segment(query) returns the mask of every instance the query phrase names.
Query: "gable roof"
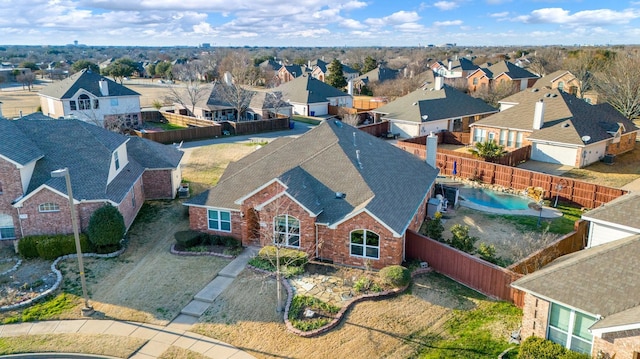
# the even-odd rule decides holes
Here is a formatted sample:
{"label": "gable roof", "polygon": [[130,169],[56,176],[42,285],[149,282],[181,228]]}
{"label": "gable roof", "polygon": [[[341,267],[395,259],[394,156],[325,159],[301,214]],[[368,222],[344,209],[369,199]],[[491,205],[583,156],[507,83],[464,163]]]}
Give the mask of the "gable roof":
{"label": "gable roof", "polygon": [[494,79],[503,73],[513,80],[519,79],[538,78],[538,76],[532,73],[527,70],[516,65],[508,61],[500,61],[486,68],[487,76]]}
{"label": "gable roof", "polygon": [[178,150],[172,145],[161,144],[150,140],[135,136],[131,136],[127,142],[127,151],[130,160],[133,159],[146,169],[174,169],[178,167],[184,154],[184,152]]}
{"label": "gable roof", "polygon": [[[59,82],[55,82],[43,88],[39,93],[40,95],[60,99],[70,98],[74,95],[81,89],[86,91],[97,97],[139,96],[140,94],[103,76],[86,69],[80,71]],[[99,80],[106,80],[108,85],[109,96],[102,95],[99,85]]]}
{"label": "gable roof", "polygon": [[308,72],[308,70],[304,67],[300,65],[284,65],[280,67],[279,71],[284,69],[284,71],[286,71],[292,74],[296,78],[301,76]]}
{"label": "gable roof", "polygon": [[291,107],[291,105],[282,99],[282,93],[278,92],[266,91],[256,91],[252,97],[249,106],[249,108],[256,110],[257,109],[274,109],[277,107],[281,109],[284,108]]}
{"label": "gable roof", "polygon": [[0,117],[0,156],[4,157],[22,166],[40,158],[44,155],[43,151],[32,141],[16,126],[15,121],[6,119]]}
{"label": "gable roof", "polygon": [[574,75],[570,72],[566,70],[558,70],[539,78],[531,88],[546,88],[551,89],[553,83],[559,78],[567,74],[571,75],[572,79],[576,79]]}
{"label": "gable roof", "polygon": [[[473,123],[469,126],[483,126],[533,132],[528,139],[532,141],[543,141],[567,144],[577,146],[582,146],[612,138],[611,130],[618,129],[620,123],[624,128],[622,134],[638,130],[634,123],[627,119],[608,104],[592,105],[572,95],[556,89],[536,88],[519,92],[500,101],[502,103],[512,103],[516,105]],[[533,121],[536,101],[544,101],[545,106],[543,127],[539,130],[533,130]],[[582,140],[583,136],[589,136],[590,140],[586,142]]]}
{"label": "gable roof", "polygon": [[316,103],[329,102],[329,98],[342,97],[352,97],[349,94],[339,90],[338,89],[319,80],[307,75],[303,75],[298,77],[275,88],[274,91],[280,91],[284,100],[288,102],[308,104],[311,103]]}
{"label": "gable roof", "polygon": [[397,78],[401,70],[390,69],[386,67],[382,66],[378,66],[378,67],[354,79],[354,82],[361,81],[365,84],[369,84],[371,82],[377,82],[381,83],[387,80],[392,80]]}
{"label": "gable roof", "polygon": [[589,221],[599,221],[637,229],[640,230],[640,221],[637,220],[640,218],[640,193],[631,193],[620,197],[613,200],[587,212],[582,215],[582,219]]}
{"label": "gable roof", "polygon": [[[542,269],[519,279],[512,283],[513,287],[554,302],[565,305],[596,316],[605,317],[600,321],[595,323],[593,328],[615,325],[640,323],[640,302],[635,294],[640,293],[640,277],[634,264],[640,254],[640,235],[636,235],[604,244],[561,257]],[[624,317],[619,314],[625,313]]]}
{"label": "gable roof", "polygon": [[[468,95],[448,85],[443,85],[440,90],[434,90],[433,87],[418,89],[383,106],[372,111],[378,113],[384,113],[383,118],[414,122],[420,123],[448,119],[498,112],[498,110],[485,103],[483,100]],[[428,116],[426,120],[421,117]]]}
{"label": "gable roof", "polygon": [[[240,210],[239,200],[270,182],[277,180],[287,187],[287,193],[317,216],[318,223],[334,224],[364,210],[372,214],[399,235],[403,234],[433,184],[438,172],[423,161],[408,153],[379,139],[336,120],[328,120],[296,139],[282,138],[272,142],[229,166],[215,187],[191,199],[186,205],[202,206]],[[336,199],[336,192],[346,193],[345,199]]]}
{"label": "gable roof", "polygon": [[[318,59],[314,60],[315,61],[310,62],[310,69],[313,69],[318,68],[321,72],[325,74],[328,72],[328,68],[331,63],[332,62],[326,62],[322,60]],[[343,72],[344,74],[351,73],[358,73],[358,71],[354,69],[347,65],[341,63]]]}

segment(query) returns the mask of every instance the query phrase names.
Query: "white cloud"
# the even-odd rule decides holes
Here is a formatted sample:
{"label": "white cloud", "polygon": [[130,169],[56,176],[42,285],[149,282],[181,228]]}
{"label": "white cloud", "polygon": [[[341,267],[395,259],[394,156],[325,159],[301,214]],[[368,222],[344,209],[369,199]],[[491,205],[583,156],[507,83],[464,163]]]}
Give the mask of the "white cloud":
{"label": "white cloud", "polygon": [[622,11],[618,11],[607,9],[589,10],[579,11],[572,14],[567,10],[560,8],[545,8],[532,11],[529,15],[520,16],[515,18],[516,21],[520,21],[525,23],[538,24],[551,23],[555,24],[578,25],[584,26],[591,25],[613,25],[624,24],[640,17],[640,12],[630,10]]}
{"label": "white cloud", "polygon": [[406,23],[416,22],[421,18],[416,12],[400,11],[387,16],[382,18],[369,18],[363,21],[364,23],[370,26],[377,27],[382,27],[387,25],[394,26]]}
{"label": "white cloud", "polygon": [[350,19],[344,19],[339,23],[341,27],[351,29],[360,29],[363,27],[362,23],[356,20]]}
{"label": "white cloud", "polygon": [[444,11],[451,10],[452,10],[458,7],[459,6],[456,2],[452,1],[438,1],[434,3],[434,6],[440,10]]}
{"label": "white cloud", "polygon": [[503,11],[505,12],[501,12],[489,14],[490,17],[497,18],[503,18],[509,16],[510,13],[507,11]]}
{"label": "white cloud", "polygon": [[416,23],[403,23],[405,24],[401,24],[394,27],[397,31],[398,30],[405,32],[422,32],[426,29],[423,25]]}
{"label": "white cloud", "polygon": [[435,26],[439,26],[437,27],[444,26],[458,26],[463,24],[463,21],[461,20],[450,20],[448,21],[437,21],[432,24]]}

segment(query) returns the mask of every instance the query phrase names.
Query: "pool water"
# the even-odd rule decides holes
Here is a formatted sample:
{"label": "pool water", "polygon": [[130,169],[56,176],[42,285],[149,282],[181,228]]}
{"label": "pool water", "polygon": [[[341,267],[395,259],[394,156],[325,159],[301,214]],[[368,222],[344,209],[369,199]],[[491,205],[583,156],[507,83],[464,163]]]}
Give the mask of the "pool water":
{"label": "pool water", "polygon": [[489,189],[468,187],[459,187],[459,195],[467,201],[482,206],[499,209],[512,210],[520,210],[529,209],[528,205],[532,200],[527,198],[495,191]]}

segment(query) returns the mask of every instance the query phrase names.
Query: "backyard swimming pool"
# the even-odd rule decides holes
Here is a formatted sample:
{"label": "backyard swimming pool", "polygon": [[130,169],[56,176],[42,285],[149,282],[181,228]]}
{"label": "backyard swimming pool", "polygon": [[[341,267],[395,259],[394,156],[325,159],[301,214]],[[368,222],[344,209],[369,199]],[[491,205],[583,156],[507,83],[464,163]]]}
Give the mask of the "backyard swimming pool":
{"label": "backyard swimming pool", "polygon": [[528,204],[533,201],[527,198],[495,191],[489,189],[469,187],[464,186],[459,188],[459,195],[465,200],[477,205],[499,209],[508,210],[525,210],[529,208]]}

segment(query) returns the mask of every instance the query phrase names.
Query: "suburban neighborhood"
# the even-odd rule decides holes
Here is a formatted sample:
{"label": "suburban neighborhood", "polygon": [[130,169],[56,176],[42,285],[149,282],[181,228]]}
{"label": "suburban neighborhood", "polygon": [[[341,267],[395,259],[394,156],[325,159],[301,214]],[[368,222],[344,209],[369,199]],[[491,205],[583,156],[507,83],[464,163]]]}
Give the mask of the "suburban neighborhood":
{"label": "suburban neighborhood", "polygon": [[70,353],[123,358],[559,358],[640,359],[640,278],[633,264],[640,253],[640,59],[636,46],[459,48],[454,44],[413,48],[281,48],[170,47],[125,49],[72,45],[40,51],[36,47],[0,46],[0,129],[0,354]]}

